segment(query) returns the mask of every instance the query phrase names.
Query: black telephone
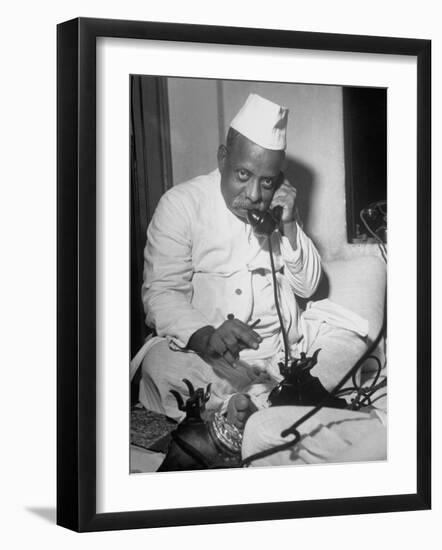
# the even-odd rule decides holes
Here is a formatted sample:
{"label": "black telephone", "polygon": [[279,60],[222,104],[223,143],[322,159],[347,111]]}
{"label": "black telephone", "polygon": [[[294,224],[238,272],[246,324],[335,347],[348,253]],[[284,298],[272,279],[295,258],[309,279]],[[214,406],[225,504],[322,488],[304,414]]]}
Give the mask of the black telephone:
{"label": "black telephone", "polygon": [[281,220],[283,210],[283,206],[277,206],[272,209],[265,212],[262,212],[254,210],[249,210],[247,213],[248,220],[253,229],[256,234],[261,235],[269,235],[279,227]]}

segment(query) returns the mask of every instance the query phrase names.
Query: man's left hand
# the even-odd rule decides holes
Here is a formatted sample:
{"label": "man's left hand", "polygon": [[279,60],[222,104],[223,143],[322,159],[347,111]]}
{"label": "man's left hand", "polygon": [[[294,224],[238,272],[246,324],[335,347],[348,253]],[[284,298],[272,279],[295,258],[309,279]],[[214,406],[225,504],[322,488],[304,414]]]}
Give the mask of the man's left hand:
{"label": "man's left hand", "polygon": [[282,206],[283,210],[281,219],[282,223],[291,223],[296,221],[296,201],[297,191],[286,178],[276,191],[270,205],[270,210],[278,206]]}

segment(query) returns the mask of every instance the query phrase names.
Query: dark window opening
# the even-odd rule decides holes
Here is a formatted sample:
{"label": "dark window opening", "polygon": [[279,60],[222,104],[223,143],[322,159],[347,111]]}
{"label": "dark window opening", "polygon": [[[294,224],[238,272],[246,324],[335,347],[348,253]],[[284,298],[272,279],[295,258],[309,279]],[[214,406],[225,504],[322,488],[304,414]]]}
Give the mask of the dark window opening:
{"label": "dark window opening", "polygon": [[343,89],[345,162],[346,182],[347,237],[349,243],[359,243],[381,241],[387,243],[387,90],[371,88],[349,88]]}

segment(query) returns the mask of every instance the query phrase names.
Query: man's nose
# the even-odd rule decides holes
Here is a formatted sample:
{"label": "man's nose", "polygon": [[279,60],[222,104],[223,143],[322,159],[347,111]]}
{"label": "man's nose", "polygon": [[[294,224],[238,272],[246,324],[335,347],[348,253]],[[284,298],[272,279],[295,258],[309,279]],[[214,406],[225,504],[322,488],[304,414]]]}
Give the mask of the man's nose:
{"label": "man's nose", "polygon": [[262,198],[261,191],[261,187],[258,179],[254,179],[250,181],[249,180],[246,190],[246,195],[248,199],[252,202],[257,203],[255,202],[260,202]]}

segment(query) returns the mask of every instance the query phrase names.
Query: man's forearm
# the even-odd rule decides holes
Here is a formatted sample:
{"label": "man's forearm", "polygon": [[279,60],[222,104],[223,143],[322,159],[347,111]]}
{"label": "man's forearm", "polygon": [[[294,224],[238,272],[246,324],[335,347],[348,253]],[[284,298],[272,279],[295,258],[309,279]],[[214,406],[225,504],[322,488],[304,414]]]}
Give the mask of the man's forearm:
{"label": "man's forearm", "polygon": [[203,327],[209,326],[210,322],[201,311],[194,308],[190,302],[189,298],[181,292],[175,292],[170,288],[156,283],[152,283],[143,295],[143,303],[146,314],[146,324],[151,327],[155,327],[158,336],[168,338],[169,344],[184,349],[188,347],[189,341],[193,334]]}
{"label": "man's forearm", "polygon": [[302,229],[293,222],[293,226],[289,224],[282,228],[284,235],[282,242],[282,253],[285,266],[287,267],[286,274],[290,284],[297,295],[306,298],[310,297],[316,289],[321,277],[321,263],[319,254],[313,243],[305,234]]}

